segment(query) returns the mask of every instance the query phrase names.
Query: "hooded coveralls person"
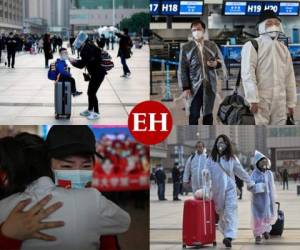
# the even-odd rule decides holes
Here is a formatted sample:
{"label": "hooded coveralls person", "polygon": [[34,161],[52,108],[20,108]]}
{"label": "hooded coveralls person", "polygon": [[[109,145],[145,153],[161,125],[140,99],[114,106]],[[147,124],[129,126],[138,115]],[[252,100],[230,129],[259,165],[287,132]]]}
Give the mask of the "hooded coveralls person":
{"label": "hooded coveralls person", "polygon": [[252,189],[252,200],[251,204],[252,220],[252,228],[255,239],[258,245],[261,241],[261,236],[264,235],[265,239],[269,239],[269,233],[272,228],[271,226],[274,222],[276,217],[275,200],[275,187],[273,174],[270,168],[270,160],[264,155],[260,151],[255,151],[254,159],[255,161],[255,167],[253,173],[252,171],[251,180],[255,182],[255,184],[261,183],[265,184],[264,192],[260,193],[257,193],[256,186]]}
{"label": "hooded coveralls person", "polygon": [[187,103],[186,108],[189,112],[189,125],[198,125],[198,121],[200,117],[201,108],[203,115],[203,125],[213,125],[213,109],[216,95],[217,85],[217,78],[216,69],[221,68],[225,69],[223,58],[221,53],[216,44],[206,38],[207,34],[205,32],[206,26],[202,21],[198,20],[191,24],[193,40],[189,41],[182,46],[180,53],[178,72],[178,80],[179,86],[184,93]]}
{"label": "hooded coveralls person", "polygon": [[282,125],[286,124],[287,114],[292,115],[297,101],[295,76],[293,66],[292,59],[287,47],[282,42],[278,41],[279,34],[283,32],[281,21],[272,10],[266,10],[261,13],[258,25],[259,37],[255,39],[258,44],[258,53],[255,49],[250,41],[246,43],[243,47],[241,55],[241,75],[246,99],[250,104],[252,113],[254,113],[256,125],[266,125],[271,124]]}
{"label": "hooded coveralls person", "polygon": [[205,167],[207,156],[206,151],[202,142],[198,142],[196,145],[196,150],[188,159],[185,166],[183,178],[183,183],[186,185],[191,179],[191,184],[193,193],[195,193],[197,190],[202,188],[202,180],[201,176],[202,171]]}
{"label": "hooded coveralls person", "polygon": [[236,238],[238,225],[237,204],[237,196],[236,185],[234,176],[236,175],[247,184],[248,189],[252,188],[254,184],[250,177],[244,169],[236,156],[232,155],[227,155],[226,151],[231,147],[229,139],[224,140],[224,138],[219,136],[216,141],[215,146],[217,151],[216,156],[217,160],[213,160],[214,148],[211,157],[209,157],[206,163],[206,168],[209,170],[211,178],[212,198],[215,204],[216,212],[219,216],[218,228],[224,236],[223,242],[226,247],[231,247],[231,241]]}

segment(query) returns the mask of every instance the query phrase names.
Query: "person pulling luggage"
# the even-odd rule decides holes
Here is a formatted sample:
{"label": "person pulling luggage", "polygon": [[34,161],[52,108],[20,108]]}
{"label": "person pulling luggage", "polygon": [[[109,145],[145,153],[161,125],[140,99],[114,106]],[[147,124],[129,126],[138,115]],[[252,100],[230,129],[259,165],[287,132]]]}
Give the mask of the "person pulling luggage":
{"label": "person pulling luggage", "polygon": [[272,171],[270,170],[271,164],[269,159],[261,153],[259,151],[255,151],[254,159],[255,161],[255,166],[254,170],[251,175],[251,180],[255,182],[255,186],[252,190],[253,195],[252,196],[251,208],[252,216],[252,228],[255,239],[255,244],[260,244],[262,240],[262,234],[266,240],[270,238],[270,232],[272,228],[272,224],[275,222],[276,216],[275,197],[276,193],[274,179]]}
{"label": "person pulling luggage", "polygon": [[81,59],[77,60],[73,58],[69,58],[71,63],[73,66],[81,69],[86,68],[88,72],[84,74],[85,80],[89,81],[88,92],[88,109],[80,113],[81,116],[87,117],[88,120],[96,120],[100,118],[99,107],[98,105],[97,92],[101,85],[104,79],[106,74],[106,70],[101,66],[101,49],[96,46],[92,41],[88,39],[88,35],[82,31],[78,35],[74,43],[74,47],[78,50],[80,49],[80,53]]}

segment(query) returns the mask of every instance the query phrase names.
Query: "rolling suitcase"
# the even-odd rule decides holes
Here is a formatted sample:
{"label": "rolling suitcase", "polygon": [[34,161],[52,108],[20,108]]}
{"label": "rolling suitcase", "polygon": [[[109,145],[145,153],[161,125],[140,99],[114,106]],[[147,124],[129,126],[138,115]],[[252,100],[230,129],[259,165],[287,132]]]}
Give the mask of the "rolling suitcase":
{"label": "rolling suitcase", "polygon": [[204,245],[211,244],[216,247],[216,238],[215,215],[215,211],[214,204],[212,200],[203,200],[189,199],[184,202],[183,220],[182,243],[183,248],[186,248],[188,246],[200,247]]}
{"label": "rolling suitcase", "polygon": [[275,203],[278,205],[278,209],[277,211],[278,217],[274,225],[272,225],[272,228],[270,232],[270,235],[277,236],[281,236],[283,232],[284,228],[284,213],[281,209],[280,211],[280,203],[278,202]]}
{"label": "rolling suitcase", "polygon": [[55,118],[58,119],[70,119],[71,115],[71,108],[72,104],[71,95],[71,83],[69,82],[61,82],[59,81],[55,83]]}

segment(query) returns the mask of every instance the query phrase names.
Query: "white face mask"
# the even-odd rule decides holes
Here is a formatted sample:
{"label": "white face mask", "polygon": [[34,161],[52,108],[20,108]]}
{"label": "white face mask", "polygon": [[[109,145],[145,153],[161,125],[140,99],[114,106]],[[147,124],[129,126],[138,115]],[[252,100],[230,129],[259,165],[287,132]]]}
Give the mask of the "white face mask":
{"label": "white face mask", "polygon": [[63,55],[62,54],[61,59],[66,61],[67,59],[68,61],[68,56],[67,55]]}
{"label": "white face mask", "polygon": [[268,27],[266,28],[266,32],[271,38],[275,38],[279,33],[280,32],[280,28],[278,26],[272,25],[274,26]]}
{"label": "white face mask", "polygon": [[86,187],[92,183],[92,170],[54,170],[55,177],[55,181],[56,185],[61,186],[67,188],[78,189],[82,189]]}
{"label": "white face mask", "polygon": [[194,38],[194,39],[199,40],[201,40],[204,36],[204,35],[203,31],[201,31],[195,30],[197,31],[193,31],[192,34]]}

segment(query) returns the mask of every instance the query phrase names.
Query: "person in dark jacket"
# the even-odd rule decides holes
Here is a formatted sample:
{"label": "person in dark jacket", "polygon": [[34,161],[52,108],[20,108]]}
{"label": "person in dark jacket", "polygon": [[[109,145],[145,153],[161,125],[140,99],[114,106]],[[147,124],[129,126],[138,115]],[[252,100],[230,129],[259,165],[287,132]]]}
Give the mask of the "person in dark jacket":
{"label": "person in dark jacket", "polygon": [[15,62],[15,57],[17,46],[17,40],[14,36],[12,32],[10,32],[8,38],[6,39],[7,53],[8,67],[10,67],[14,68]]}
{"label": "person in dark jacket", "polygon": [[115,37],[113,33],[111,36],[110,42],[111,40],[111,47],[113,51],[114,49]]}
{"label": "person in dark jacket", "polygon": [[285,190],[285,186],[286,187],[288,191],[288,173],[287,169],[284,169],[282,174],[283,186],[283,190]]}
{"label": "person in dark jacket", "polygon": [[58,44],[58,40],[56,35],[55,34],[51,40],[52,46],[53,48],[52,53],[55,53],[57,49]]}
{"label": "person in dark jacket", "polygon": [[157,167],[157,170],[155,174],[156,179],[158,187],[158,199],[161,201],[168,200],[165,197],[165,187],[166,175],[161,164],[160,163]]}
{"label": "person in dark jacket", "polygon": [[175,163],[173,168],[172,171],[173,188],[173,201],[180,201],[180,199],[178,197],[180,190],[180,172],[178,167],[178,163]]}
{"label": "person in dark jacket", "polygon": [[49,68],[49,60],[53,58],[53,56],[51,46],[50,33],[49,35],[48,33],[44,35],[43,42],[43,47],[45,59],[45,68]]}
{"label": "person in dark jacket", "polygon": [[75,40],[75,37],[73,36],[71,36],[69,40],[70,46],[72,53],[72,55],[75,55],[75,49],[73,45]]}
{"label": "person in dark jacket", "polygon": [[116,36],[120,38],[119,45],[118,57],[122,58],[121,59],[121,62],[123,66],[123,75],[120,77],[128,77],[131,75],[131,71],[130,71],[126,61],[127,58],[128,60],[131,56],[131,51],[132,45],[133,47],[132,41],[128,33],[128,29],[126,28],[123,29],[123,34],[121,33],[116,33]]}
{"label": "person in dark jacket", "polygon": [[3,33],[0,37],[0,64],[1,62],[2,54],[2,50],[4,50],[5,49],[6,39],[4,34]]}
{"label": "person in dark jacket", "polygon": [[80,32],[77,37],[74,43],[75,48],[81,50],[80,54],[81,58],[80,60],[72,59],[70,57],[70,61],[73,66],[82,69],[86,67],[89,74],[88,99],[88,109],[80,113],[81,116],[87,117],[88,120],[96,120],[100,118],[99,108],[98,104],[98,100],[96,95],[99,88],[104,79],[106,74],[106,70],[101,66],[101,49],[92,42],[84,32]]}
{"label": "person in dark jacket", "polygon": [[57,39],[57,43],[59,50],[62,48],[63,42],[62,38],[59,36]]}

